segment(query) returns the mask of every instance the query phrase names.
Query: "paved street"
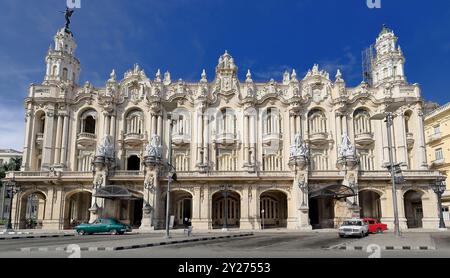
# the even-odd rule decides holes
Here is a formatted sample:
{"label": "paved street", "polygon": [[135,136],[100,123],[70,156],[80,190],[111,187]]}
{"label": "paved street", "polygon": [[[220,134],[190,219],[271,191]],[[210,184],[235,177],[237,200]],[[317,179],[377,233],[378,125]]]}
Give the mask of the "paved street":
{"label": "paved street", "polygon": [[[367,247],[373,244],[379,245],[379,256],[387,258],[409,257],[450,257],[450,232],[432,233],[405,233],[401,238],[397,238],[391,233],[371,235],[366,238],[339,238],[334,231],[326,232],[306,232],[302,233],[282,232],[258,232],[251,235],[236,232],[222,233],[218,231],[214,233],[197,234],[189,238],[181,233],[174,233],[171,240],[164,239],[163,233],[133,234],[118,236],[107,235],[75,236],[39,238],[5,239],[0,241],[0,257],[68,257],[70,254],[62,249],[72,244],[76,244],[82,248],[80,255],[84,258],[105,257],[119,258],[124,257],[165,258],[202,258],[206,257],[229,258],[278,258],[282,257],[301,258],[366,258],[375,253],[367,251]],[[110,251],[88,251],[88,248],[103,247],[119,247],[127,246],[131,249]],[[141,244],[154,243],[160,244],[161,242],[165,245],[142,248]],[[235,236],[230,238],[213,239],[215,237],[228,235]],[[194,242],[180,242],[186,240],[198,240]],[[60,248],[59,252],[55,248]],[[385,250],[390,248],[394,250]]]}

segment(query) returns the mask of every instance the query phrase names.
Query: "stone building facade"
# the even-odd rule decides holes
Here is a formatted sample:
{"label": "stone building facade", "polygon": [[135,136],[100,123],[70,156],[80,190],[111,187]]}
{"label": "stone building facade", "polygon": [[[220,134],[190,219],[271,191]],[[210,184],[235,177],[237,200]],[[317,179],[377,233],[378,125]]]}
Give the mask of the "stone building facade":
{"label": "stone building facade", "polygon": [[[393,129],[394,161],[403,163],[403,171],[406,181],[397,188],[400,222],[402,229],[418,227],[437,228],[438,222],[436,197],[429,185],[439,174],[428,169],[423,122],[423,102],[419,85],[407,83],[404,71],[405,59],[393,31],[384,27],[376,40],[370,83],[363,82],[354,88],[347,87],[340,70],[333,79],[316,64],[302,78],[294,71],[284,73],[282,81],[255,82],[249,69],[244,80],[238,80],[238,65],[227,51],[219,59],[214,76],[210,82],[204,70],[198,82],[174,81],[168,72],[149,77],[137,64],[120,79],[113,70],[104,87],[98,89],[88,82],[79,86],[80,63],[74,54],[77,46],[72,32],[64,28],[58,31],[46,57],[47,71],[42,84],[32,84],[25,102],[26,111],[25,138],[22,171],[9,173],[6,179],[21,185],[22,191],[15,197],[13,214],[15,227],[24,227],[27,196],[32,194],[40,199],[39,213],[44,229],[68,229],[77,223],[101,217],[113,217],[142,229],[157,229],[165,227],[166,199],[169,173],[176,169],[176,180],[171,183],[169,210],[174,219],[174,228],[190,224],[196,229],[222,228],[226,217],[228,227],[251,229],[278,227],[303,230],[336,227],[347,217],[357,216],[374,217],[393,226],[392,191],[389,173],[384,166],[388,161],[387,125],[371,116],[395,109]],[[169,145],[172,146],[172,164],[169,164]]]}
{"label": "stone building facade", "polygon": [[[446,177],[450,172],[450,102],[429,112],[425,117],[425,131],[427,146],[427,152],[430,169],[436,170],[442,172]],[[442,197],[443,212],[444,220],[448,226],[450,223],[450,190],[448,190],[450,181],[447,177],[446,184],[447,182],[447,190]]]}

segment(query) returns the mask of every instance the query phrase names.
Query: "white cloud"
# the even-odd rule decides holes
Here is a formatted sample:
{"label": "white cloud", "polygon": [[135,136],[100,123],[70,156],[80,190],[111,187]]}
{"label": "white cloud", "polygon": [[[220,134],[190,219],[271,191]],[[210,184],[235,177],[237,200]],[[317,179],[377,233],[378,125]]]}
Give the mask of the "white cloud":
{"label": "white cloud", "polygon": [[14,105],[10,103],[1,101],[0,104],[0,115],[2,119],[0,126],[0,148],[4,149],[11,148],[18,150],[22,150],[23,148],[24,137],[25,119],[25,113],[24,108],[20,105]]}

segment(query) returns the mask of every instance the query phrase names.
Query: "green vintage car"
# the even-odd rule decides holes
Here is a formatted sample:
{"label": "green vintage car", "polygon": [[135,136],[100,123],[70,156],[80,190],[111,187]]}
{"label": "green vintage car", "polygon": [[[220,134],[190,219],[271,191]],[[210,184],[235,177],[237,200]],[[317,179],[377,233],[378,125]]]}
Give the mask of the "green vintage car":
{"label": "green vintage car", "polygon": [[113,218],[100,218],[91,223],[81,224],[75,227],[76,232],[80,235],[99,233],[108,233],[116,235],[117,234],[123,234],[126,232],[132,232],[132,226],[121,223]]}

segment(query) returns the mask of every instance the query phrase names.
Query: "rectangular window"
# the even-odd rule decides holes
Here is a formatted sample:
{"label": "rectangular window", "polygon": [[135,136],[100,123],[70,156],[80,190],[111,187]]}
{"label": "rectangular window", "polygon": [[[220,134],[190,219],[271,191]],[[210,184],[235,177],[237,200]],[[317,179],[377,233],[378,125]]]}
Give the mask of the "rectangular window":
{"label": "rectangular window", "polygon": [[435,154],[436,160],[442,160],[443,158],[443,153],[442,148],[437,149],[435,150]]}
{"label": "rectangular window", "polygon": [[438,126],[434,126],[434,134],[440,134],[440,125],[436,125]]}

